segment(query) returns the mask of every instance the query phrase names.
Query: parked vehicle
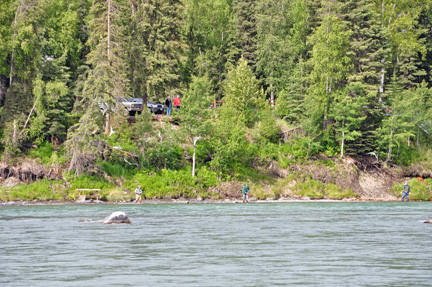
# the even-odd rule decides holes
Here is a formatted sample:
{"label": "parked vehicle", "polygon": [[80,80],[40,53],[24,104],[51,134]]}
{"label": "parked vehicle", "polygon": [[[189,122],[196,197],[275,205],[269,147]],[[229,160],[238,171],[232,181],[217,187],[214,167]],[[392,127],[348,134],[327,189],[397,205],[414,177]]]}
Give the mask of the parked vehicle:
{"label": "parked vehicle", "polygon": [[121,101],[121,103],[126,109],[129,113],[129,114],[133,114],[137,112],[140,113],[143,109],[142,99],[140,98],[123,98]]}
{"label": "parked vehicle", "polygon": [[[133,115],[136,113],[141,113],[143,109],[143,102],[142,98],[123,98],[119,100],[119,103],[123,106],[124,106],[127,111],[129,115]],[[150,112],[151,113],[160,114],[164,113],[165,108],[163,104],[148,102],[147,101],[147,106]],[[101,102],[97,103],[101,109],[102,113],[106,113],[107,106],[105,103]]]}
{"label": "parked vehicle", "polygon": [[153,103],[148,101],[147,104],[147,108],[148,106],[149,110],[151,113],[160,114],[164,113],[164,111],[165,109],[163,104]]}

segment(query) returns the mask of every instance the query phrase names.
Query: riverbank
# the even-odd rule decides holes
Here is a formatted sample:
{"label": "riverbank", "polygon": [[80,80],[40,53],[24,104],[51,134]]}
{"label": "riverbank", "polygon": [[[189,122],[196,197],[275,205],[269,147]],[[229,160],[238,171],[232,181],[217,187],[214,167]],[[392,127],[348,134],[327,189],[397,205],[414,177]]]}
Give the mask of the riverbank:
{"label": "riverbank", "polygon": [[[241,199],[241,190],[245,182],[249,183],[252,191],[251,197],[256,198],[256,202],[277,202],[340,201],[370,201],[375,202],[400,200],[403,182],[408,181],[411,188],[410,200],[429,201],[432,197],[432,170],[417,166],[412,166],[406,169],[396,166],[380,166],[368,159],[357,160],[348,157],[344,159],[317,159],[302,163],[296,163],[282,169],[276,162],[269,162],[253,165],[254,174],[250,174],[245,178],[225,178],[224,181],[217,177],[215,172],[203,167],[200,169],[201,175],[193,178],[187,168],[178,171],[164,170],[154,174],[144,170],[127,175],[114,177],[104,173],[100,176],[74,176],[69,173],[62,173],[61,179],[51,179],[47,178],[22,181],[26,179],[10,176],[3,180],[0,176],[0,205],[51,204],[80,204],[84,190],[87,201],[94,204],[98,198],[101,204],[127,204],[135,198],[134,189],[141,184],[146,202],[151,204],[180,203],[227,203],[236,202]],[[35,166],[28,163],[21,167]],[[21,174],[28,174],[21,169]]]}
{"label": "riverbank", "polygon": [[[22,200],[18,201],[0,201],[0,207],[11,206],[42,206],[46,205],[55,206],[78,205],[141,205],[132,201],[116,201],[118,202],[96,200],[78,201],[69,201],[47,200],[39,200],[27,201]],[[379,199],[373,198],[346,198],[341,200],[325,199],[311,199],[307,198],[299,199],[290,198],[288,199],[284,198],[276,199],[259,200],[255,199],[250,200],[247,204],[256,203],[296,203],[319,202],[323,203],[348,202],[397,202],[401,200],[395,199],[383,198]],[[194,199],[152,199],[148,200],[143,200],[142,205],[173,204],[241,204],[243,203],[241,199],[234,199],[214,200],[210,199],[206,200]]]}

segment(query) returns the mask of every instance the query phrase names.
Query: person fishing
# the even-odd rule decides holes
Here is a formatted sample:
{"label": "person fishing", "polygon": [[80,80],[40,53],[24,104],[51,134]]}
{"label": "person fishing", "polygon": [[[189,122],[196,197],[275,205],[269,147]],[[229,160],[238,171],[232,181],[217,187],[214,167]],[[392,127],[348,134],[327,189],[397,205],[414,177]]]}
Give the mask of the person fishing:
{"label": "person fishing", "polygon": [[245,184],[242,189],[243,200],[244,204],[246,202],[248,202],[248,197],[250,189],[249,190],[249,185],[247,184]]}
{"label": "person fishing", "polygon": [[403,186],[403,189],[402,202],[404,201],[404,198],[406,198],[408,202],[409,200],[410,186],[409,186],[407,181],[406,180]]}
{"label": "person fishing", "polygon": [[142,194],[143,192],[141,188],[141,184],[140,186],[139,184],[135,191],[136,197],[135,203],[138,203],[139,200],[140,204],[142,204]]}

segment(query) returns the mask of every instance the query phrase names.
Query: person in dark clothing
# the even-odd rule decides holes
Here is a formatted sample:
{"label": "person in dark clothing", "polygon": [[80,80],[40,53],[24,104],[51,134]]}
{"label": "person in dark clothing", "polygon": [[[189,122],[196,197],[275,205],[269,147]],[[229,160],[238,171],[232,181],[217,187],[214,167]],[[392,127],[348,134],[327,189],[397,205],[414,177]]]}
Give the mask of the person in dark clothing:
{"label": "person in dark clothing", "polygon": [[167,115],[170,115],[171,113],[172,102],[170,98],[170,97],[169,95],[165,102],[166,109],[167,113]]}
{"label": "person in dark clothing", "polygon": [[408,202],[409,200],[410,186],[409,186],[407,181],[405,181],[405,183],[403,187],[403,191],[402,200],[403,202],[405,197],[406,198]]}

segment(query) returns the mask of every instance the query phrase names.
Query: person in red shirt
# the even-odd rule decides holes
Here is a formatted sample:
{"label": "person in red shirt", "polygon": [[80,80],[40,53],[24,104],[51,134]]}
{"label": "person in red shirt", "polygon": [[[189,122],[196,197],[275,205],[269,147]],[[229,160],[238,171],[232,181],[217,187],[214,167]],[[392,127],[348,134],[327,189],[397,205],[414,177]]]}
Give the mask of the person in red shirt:
{"label": "person in red shirt", "polygon": [[176,110],[179,110],[180,108],[181,100],[179,95],[178,94],[174,100],[174,106]]}

